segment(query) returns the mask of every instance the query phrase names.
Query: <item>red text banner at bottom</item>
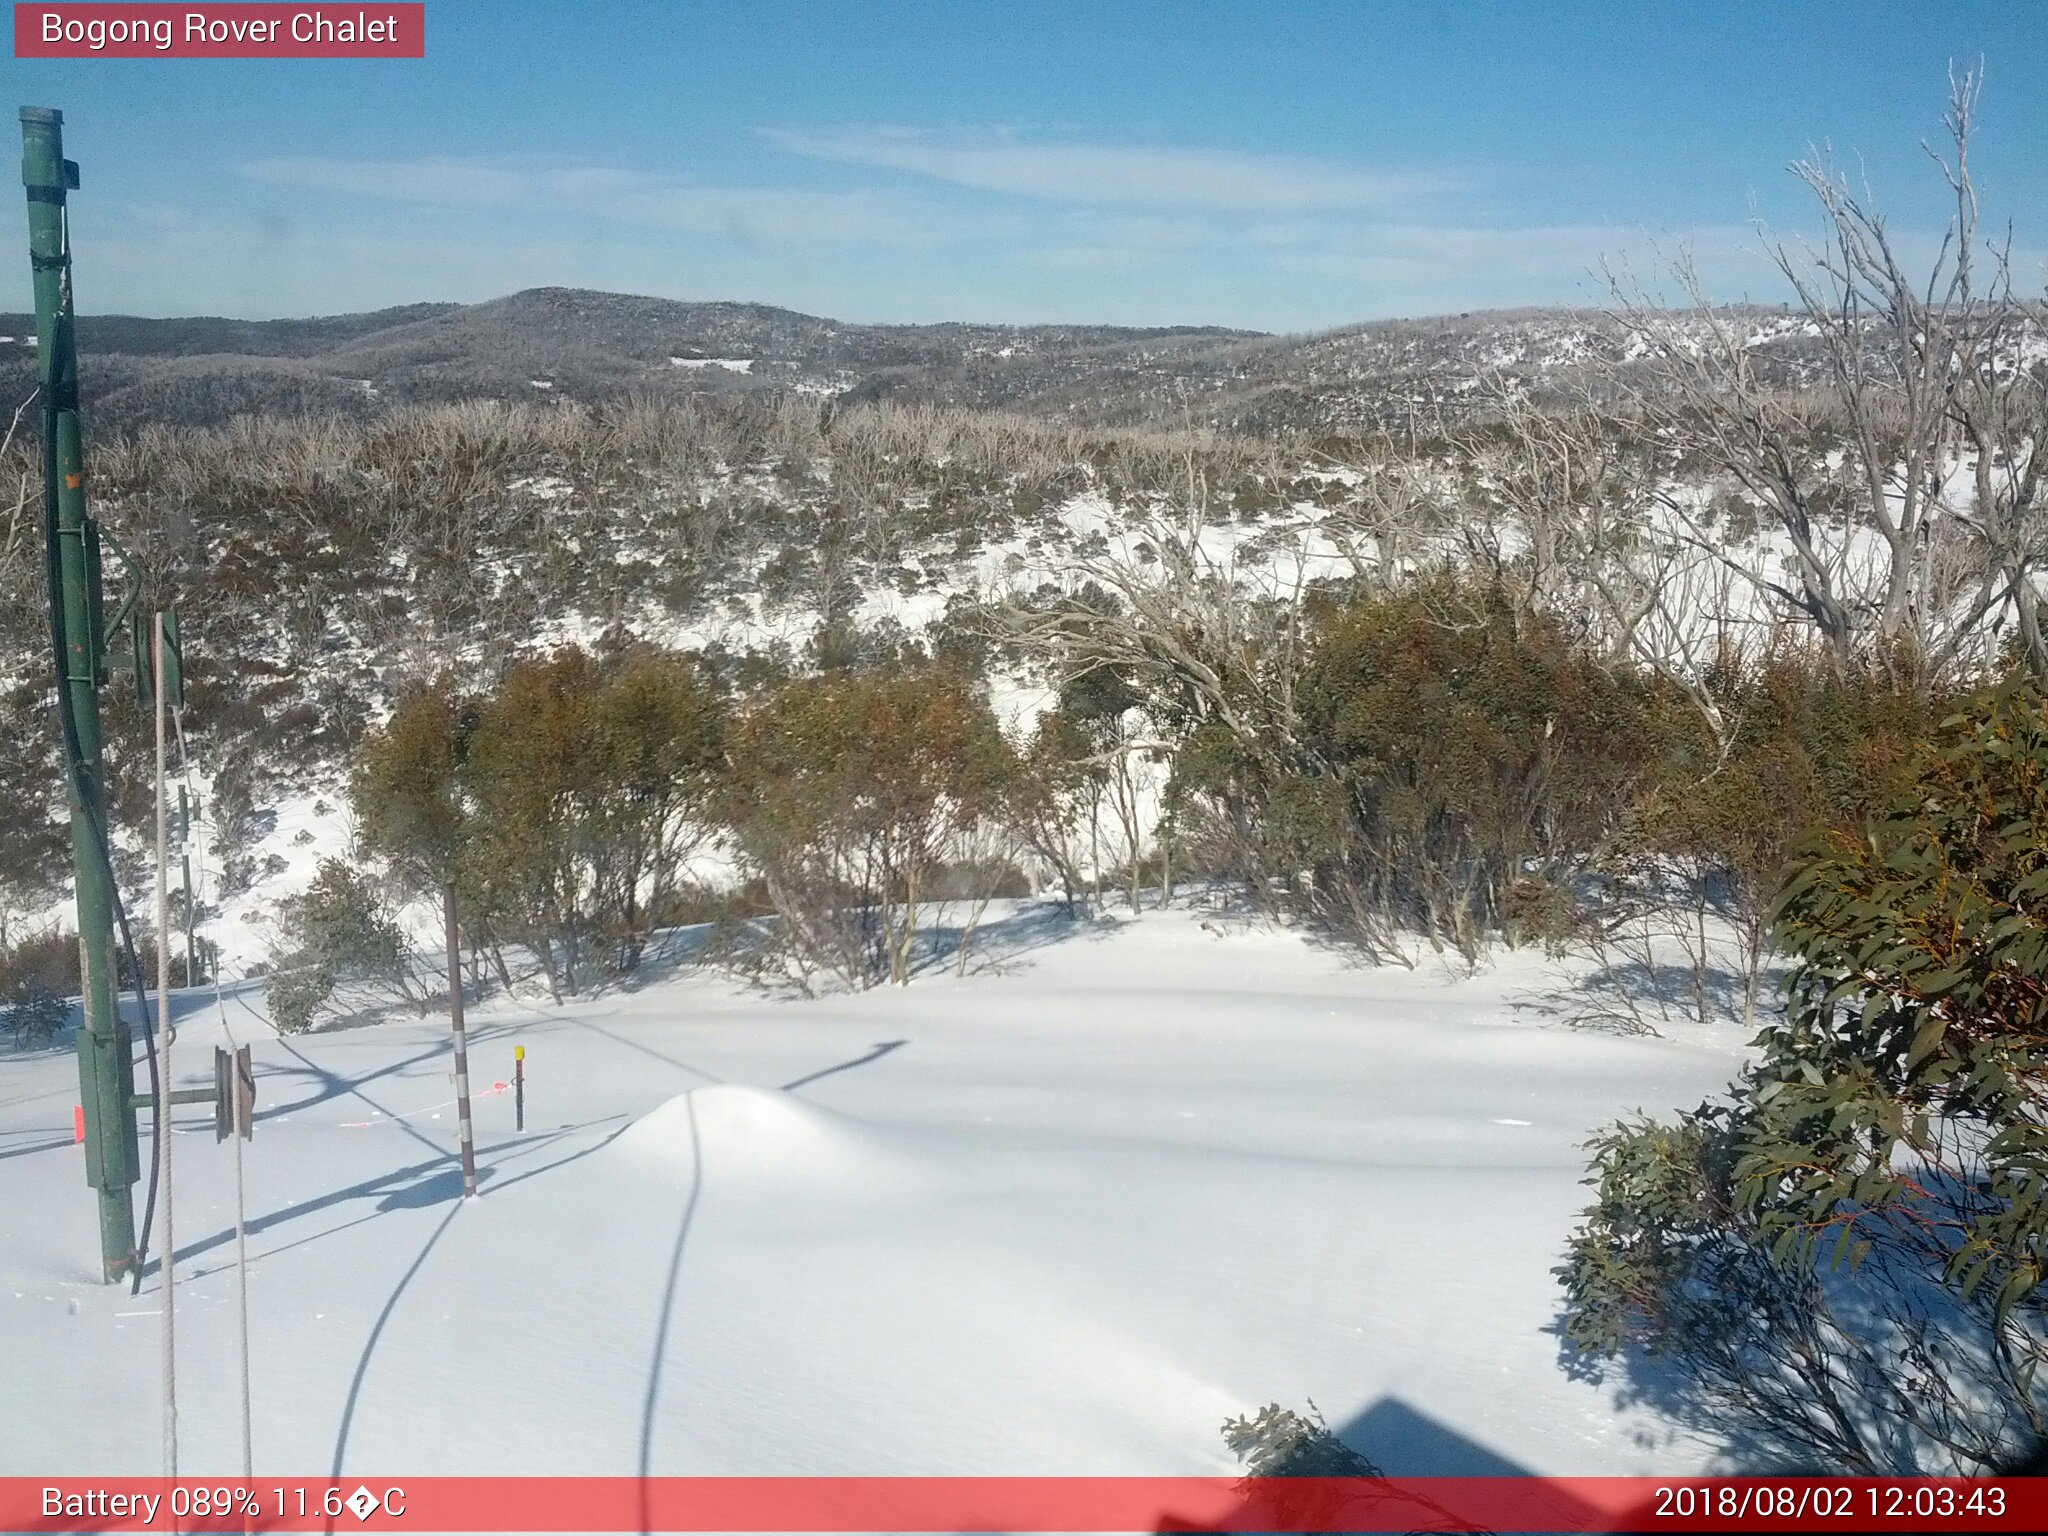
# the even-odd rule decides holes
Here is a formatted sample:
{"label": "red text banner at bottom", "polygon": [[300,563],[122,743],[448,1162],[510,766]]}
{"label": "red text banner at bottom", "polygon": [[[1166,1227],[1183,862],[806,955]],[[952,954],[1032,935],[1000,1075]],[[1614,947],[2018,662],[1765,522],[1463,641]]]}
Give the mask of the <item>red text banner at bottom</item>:
{"label": "red text banner at bottom", "polygon": [[1803,1530],[2014,1531],[2048,1529],[2048,1483],[2027,1479],[1599,1478],[691,1477],[413,1477],[381,1474],[314,1479],[0,1478],[0,1530],[12,1532],[250,1531],[475,1532],[1395,1532],[1421,1529],[1562,1532]]}

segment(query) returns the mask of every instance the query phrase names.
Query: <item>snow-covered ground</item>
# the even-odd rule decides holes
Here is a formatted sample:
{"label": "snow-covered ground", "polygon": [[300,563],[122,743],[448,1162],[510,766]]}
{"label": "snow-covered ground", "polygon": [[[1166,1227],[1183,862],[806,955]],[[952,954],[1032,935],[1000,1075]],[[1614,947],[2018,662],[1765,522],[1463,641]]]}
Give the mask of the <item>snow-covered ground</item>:
{"label": "snow-covered ground", "polygon": [[[256,1051],[260,1118],[248,1153],[256,1466],[259,1473],[1232,1473],[1219,1425],[1269,1401],[1316,1405],[1366,1453],[1395,1472],[1627,1473],[1705,1468],[1714,1449],[1559,1368],[1552,1266],[1581,1205],[1586,1134],[1618,1113],[1689,1106],[1727,1081],[1742,1059],[1735,1032],[1625,1039],[1562,1028],[1555,1006],[1570,980],[1534,954],[1512,953],[1470,977],[1427,957],[1414,968],[1362,968],[1293,932],[1181,909],[1089,925],[1031,903],[995,914],[977,970],[856,996],[788,1002],[692,968],[567,1007],[503,998],[476,1011],[472,1028],[482,1198],[461,1202],[446,1023],[435,1016],[284,1039],[262,1024],[260,983],[229,992],[225,1025]],[[146,1473],[158,1469],[159,1289],[99,1286],[94,1205],[70,1131],[77,1073],[70,1052],[0,1053],[0,1356],[11,1404],[0,1474]],[[181,1470],[228,1474],[238,1469],[231,1156],[202,1107],[175,1117]],[[224,1026],[210,994],[182,994],[176,1081],[207,1081]],[[528,1050],[527,1131],[516,1135],[509,1092],[514,1045]]]}

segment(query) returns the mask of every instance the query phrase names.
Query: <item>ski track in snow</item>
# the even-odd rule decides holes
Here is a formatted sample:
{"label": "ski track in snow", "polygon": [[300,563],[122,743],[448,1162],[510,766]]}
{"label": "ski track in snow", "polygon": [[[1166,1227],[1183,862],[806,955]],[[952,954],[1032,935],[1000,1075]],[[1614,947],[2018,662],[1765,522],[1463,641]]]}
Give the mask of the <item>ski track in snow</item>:
{"label": "ski track in snow", "polygon": [[[260,982],[228,997],[234,1031],[256,1044],[260,1117],[248,1164],[258,1473],[1214,1474],[1234,1472],[1219,1425],[1266,1402],[1315,1403],[1394,1472],[1642,1473],[1708,1465],[1712,1449],[1558,1367],[1552,1266],[1584,1197],[1582,1140],[1615,1114],[1688,1105],[1727,1081],[1742,1059],[1737,1031],[1627,1040],[1549,1026],[1516,1002],[1564,984],[1544,961],[1516,953],[1463,980],[1440,964],[1363,969],[1282,929],[1215,927],[1181,909],[1092,928],[1011,907],[987,931],[1001,973],[927,975],[907,989],[785,1003],[693,971],[559,1009],[502,998],[475,1011],[471,1069],[481,1088],[510,1075],[512,1045],[528,1047],[528,1131],[515,1135],[509,1093],[477,1101],[481,1199],[461,1203],[445,1024],[432,1016],[281,1040],[259,1022]],[[0,1055],[0,1358],[37,1405],[0,1439],[0,1473],[153,1473],[159,1433],[158,1294],[97,1285],[94,1207],[70,1133],[76,1064],[59,1051]],[[227,1474],[238,1463],[231,1162],[201,1108],[180,1111],[177,1210],[182,1469]],[[220,1031],[210,996],[183,995],[176,1081],[201,1081]],[[76,1431],[96,1403],[126,1405],[89,1438]]]}

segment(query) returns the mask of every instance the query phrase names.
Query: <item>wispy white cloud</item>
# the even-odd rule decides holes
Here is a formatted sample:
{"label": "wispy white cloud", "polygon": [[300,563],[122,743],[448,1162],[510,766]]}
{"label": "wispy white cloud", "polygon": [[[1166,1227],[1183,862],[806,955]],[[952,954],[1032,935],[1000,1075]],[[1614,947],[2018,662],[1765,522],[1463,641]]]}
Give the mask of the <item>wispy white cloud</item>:
{"label": "wispy white cloud", "polygon": [[383,201],[472,210],[540,211],[565,209],[622,223],[721,237],[749,245],[836,244],[928,245],[964,235],[993,233],[990,217],[970,211],[935,207],[899,193],[701,185],[668,176],[609,166],[555,166],[466,159],[365,160],[313,157],[259,159],[241,167],[250,179],[281,189],[342,194]]}
{"label": "wispy white cloud", "polygon": [[808,157],[909,172],[960,186],[1059,203],[1125,207],[1166,207],[1237,213],[1260,213],[1388,207],[1446,190],[1454,183],[1439,176],[1367,169],[1294,156],[1199,148],[1032,142],[1007,134],[969,140],[904,128],[874,127],[821,132],[768,128],[761,133],[780,148]]}
{"label": "wispy white cloud", "polygon": [[1268,257],[1275,267],[1370,296],[1366,302],[1375,313],[1411,313],[1532,303],[1605,303],[1610,296],[1606,271],[1643,284],[1653,298],[1671,298],[1659,291],[1676,253],[1689,251],[1714,295],[1725,300],[1782,298],[1782,281],[1767,261],[1753,228],[1737,225],[1700,225],[1678,230],[1658,230],[1608,223],[1499,227],[1418,221],[1314,230],[1306,238],[1269,241]]}
{"label": "wispy white cloud", "polygon": [[1052,271],[1092,276],[1120,276],[1140,270],[1160,267],[1166,258],[1164,254],[1126,246],[1050,246],[1021,252],[1021,259],[1032,265]]}
{"label": "wispy white cloud", "polygon": [[[271,157],[240,168],[265,194],[248,213],[264,259],[238,280],[279,293],[270,313],[328,309],[342,288],[378,304],[418,298],[427,268],[442,275],[435,294],[481,296],[539,282],[620,286],[681,296],[762,298],[856,318],[1075,318],[1214,322],[1293,330],[1389,315],[1603,299],[1602,263],[1641,274],[1652,288],[1678,245],[1692,248],[1711,292],[1724,299],[1783,296],[1752,228],[1730,224],[1659,233],[1612,222],[1507,225],[1453,197],[1408,188],[1400,206],[1364,200],[1392,195],[1392,184],[1355,172],[1256,155],[1100,150],[1062,161],[1011,141],[1003,154],[966,166],[942,159],[946,172],[1023,189],[1028,202],[956,195],[946,188],[717,186],[615,165],[519,159]],[[154,294],[180,255],[176,230],[138,230],[129,285]],[[937,141],[871,130],[863,143],[923,154]],[[180,279],[206,288],[219,262],[196,247]],[[365,205],[338,211],[319,193]],[[394,233],[368,242],[358,237],[379,225]]]}

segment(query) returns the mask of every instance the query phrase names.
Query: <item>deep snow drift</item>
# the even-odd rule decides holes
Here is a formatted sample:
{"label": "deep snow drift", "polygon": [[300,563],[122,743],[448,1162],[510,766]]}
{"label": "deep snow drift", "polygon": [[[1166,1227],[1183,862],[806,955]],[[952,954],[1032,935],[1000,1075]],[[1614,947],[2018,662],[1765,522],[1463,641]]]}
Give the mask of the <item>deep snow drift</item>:
{"label": "deep snow drift", "polygon": [[[1027,905],[992,924],[980,973],[817,1002],[779,1001],[689,969],[567,1008],[504,999],[477,1010],[472,1032],[482,1198],[460,1202],[446,1022],[434,1016],[283,1040],[260,1022],[260,985],[229,993],[226,1020],[259,1062],[259,1122],[248,1160],[257,1473],[1229,1474],[1220,1423],[1266,1402],[1315,1403],[1352,1442],[1392,1472],[1599,1474],[1703,1469],[1715,1449],[1559,1368],[1551,1266],[1581,1205],[1585,1135],[1619,1113],[1696,1104],[1739,1068],[1738,1032],[1624,1039],[1567,1030],[1544,1004],[1570,983],[1537,956],[1515,953],[1462,980],[1432,958],[1413,969],[1363,969],[1293,933],[1180,910],[1091,925]],[[159,1289],[99,1286],[93,1205],[70,1131],[76,1064],[60,1050],[0,1054],[0,1353],[12,1405],[0,1473],[142,1473],[159,1469]],[[176,1116],[180,1469],[188,1476],[238,1471],[231,1158],[202,1107]],[[181,994],[177,1082],[207,1081],[222,1025],[210,994]],[[528,1130],[515,1136],[509,1079],[515,1043],[528,1048]],[[82,1435],[89,1405],[125,1407]]]}

